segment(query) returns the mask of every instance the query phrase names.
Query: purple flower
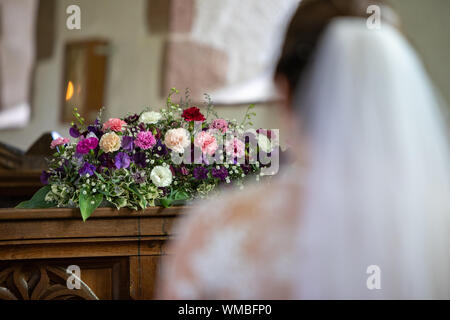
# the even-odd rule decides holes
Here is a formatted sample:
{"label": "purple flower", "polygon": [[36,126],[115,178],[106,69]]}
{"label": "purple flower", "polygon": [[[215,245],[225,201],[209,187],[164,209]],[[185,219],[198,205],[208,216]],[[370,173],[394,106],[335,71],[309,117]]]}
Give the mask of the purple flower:
{"label": "purple flower", "polygon": [[135,123],[139,118],[139,115],[135,114],[134,114],[132,115],[131,115],[127,117],[124,119],[126,123],[127,122],[129,124]]}
{"label": "purple flower", "polygon": [[130,158],[127,154],[123,152],[120,152],[116,155],[115,160],[115,167],[118,169],[124,168],[125,169],[129,167],[130,163]]}
{"label": "purple flower", "polygon": [[77,152],[81,154],[88,154],[91,149],[95,149],[98,145],[98,139],[94,137],[90,137],[90,138],[83,139],[78,142],[76,149]]}
{"label": "purple flower", "polygon": [[87,131],[91,133],[93,133],[98,137],[100,138],[101,137],[103,133],[101,129],[99,127],[94,125],[91,125],[87,127]]}
{"label": "purple flower", "polygon": [[138,127],[140,131],[145,131],[146,129],[146,125],[143,123],[139,123]]}
{"label": "purple flower", "polygon": [[165,144],[164,145],[160,139],[159,139],[153,149],[154,150],[152,151],[160,156],[164,156],[168,154],[168,150]]}
{"label": "purple flower", "polygon": [[240,165],[242,170],[243,170],[243,173],[247,175],[251,170],[251,169],[250,165],[246,164],[242,164]]}
{"label": "purple flower", "polygon": [[200,180],[202,180],[207,179],[208,169],[203,167],[195,167],[193,171],[193,175],[195,179]]}
{"label": "purple flower", "polygon": [[69,134],[74,138],[78,138],[81,135],[79,130],[77,126],[76,125],[72,126],[69,130]]}
{"label": "purple flower", "polygon": [[129,136],[123,136],[122,141],[122,148],[127,151],[132,151],[134,147],[134,145],[133,141],[134,141],[133,137]]}
{"label": "purple flower", "polygon": [[105,153],[104,153],[100,155],[99,159],[101,163],[102,167],[105,167],[110,169],[115,167],[115,162],[113,158],[111,158],[109,154]]}
{"label": "purple flower", "polygon": [[133,177],[135,181],[135,182],[141,184],[141,183],[145,183],[146,179],[145,174],[145,172],[139,172],[139,171],[134,174],[133,173]]}
{"label": "purple flower", "polygon": [[183,165],[180,169],[182,175],[187,175],[189,174],[189,170],[184,166]]}
{"label": "purple flower", "polygon": [[224,167],[220,167],[219,169],[213,168],[212,168],[211,172],[213,177],[216,178],[221,179],[223,182],[228,175],[228,172],[226,168]]}
{"label": "purple flower", "polygon": [[138,152],[133,155],[133,161],[138,165],[142,167],[145,167],[146,165],[146,156],[144,152]]}
{"label": "purple flower", "polygon": [[51,175],[50,173],[44,170],[41,175],[40,178],[41,183],[45,185],[48,184],[48,179]]}
{"label": "purple flower", "polygon": [[158,189],[162,191],[162,195],[160,196],[164,197],[170,194],[170,188],[164,187],[159,187]]}
{"label": "purple flower", "polygon": [[84,175],[88,174],[92,176],[92,174],[93,176],[96,169],[96,167],[95,166],[87,162],[85,162],[82,168],[80,168],[78,172],[79,172],[80,175]]}

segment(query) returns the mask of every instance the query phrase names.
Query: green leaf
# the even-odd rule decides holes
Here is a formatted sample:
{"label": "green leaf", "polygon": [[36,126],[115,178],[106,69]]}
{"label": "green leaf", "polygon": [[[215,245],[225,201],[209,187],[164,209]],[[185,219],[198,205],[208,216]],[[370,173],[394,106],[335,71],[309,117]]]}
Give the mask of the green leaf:
{"label": "green leaf", "polygon": [[46,185],[38,190],[32,197],[30,200],[24,201],[20,203],[15,207],[17,208],[24,209],[43,208],[47,208],[54,207],[56,203],[45,201],[45,197],[47,194],[51,189],[50,185]]}
{"label": "green leaf", "polygon": [[183,191],[180,190],[180,191],[175,192],[175,195],[173,197],[174,200],[188,200],[189,198],[189,196],[187,192]]}
{"label": "green leaf", "polygon": [[91,215],[96,208],[100,205],[103,200],[103,194],[99,193],[92,195],[88,193],[84,194],[85,190],[81,190],[79,200],[79,205],[83,221],[86,221]]}
{"label": "green leaf", "polygon": [[98,172],[94,171],[95,175],[103,182],[107,182],[105,180]]}
{"label": "green leaf", "polygon": [[139,200],[139,206],[143,209],[145,209],[147,206],[147,202],[144,196],[140,193],[139,192],[134,186],[126,187],[131,193],[132,192],[138,196]]}
{"label": "green leaf", "polygon": [[160,201],[160,202],[163,207],[166,208],[170,207],[173,201],[172,199],[168,198],[163,198],[158,200]]}

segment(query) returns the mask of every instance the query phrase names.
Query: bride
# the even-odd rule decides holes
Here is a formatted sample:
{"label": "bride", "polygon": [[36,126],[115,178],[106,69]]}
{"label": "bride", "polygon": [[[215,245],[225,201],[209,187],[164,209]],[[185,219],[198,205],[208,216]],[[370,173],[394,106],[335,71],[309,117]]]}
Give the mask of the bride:
{"label": "bride", "polygon": [[[397,27],[392,11],[377,1],[303,0],[291,22],[276,71],[275,79],[291,121],[288,134],[297,144],[292,147],[297,153],[296,164],[284,169],[269,187],[256,186],[244,192],[228,194],[208,201],[192,209],[178,225],[177,240],[171,245],[173,254],[164,261],[160,283],[162,298],[191,299],[354,299],[415,299],[450,298],[450,154],[443,114],[438,99],[420,59]],[[366,22],[366,8],[375,3],[381,7],[381,30],[368,29]]]}

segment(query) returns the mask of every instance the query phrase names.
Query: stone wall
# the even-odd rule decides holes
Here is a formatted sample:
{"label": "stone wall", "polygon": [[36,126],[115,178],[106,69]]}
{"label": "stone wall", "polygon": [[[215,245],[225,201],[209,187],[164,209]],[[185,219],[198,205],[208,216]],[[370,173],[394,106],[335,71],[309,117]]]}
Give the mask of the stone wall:
{"label": "stone wall", "polygon": [[[110,54],[110,65],[106,87],[106,116],[121,116],[128,112],[138,111],[147,106],[155,109],[164,105],[163,92],[170,86],[176,85],[183,90],[182,85],[175,84],[176,77],[167,72],[165,58],[171,54],[179,57],[171,59],[179,62],[185,59],[183,52],[200,52],[211,56],[205,59],[226,61],[226,68],[222,65],[216,65],[218,70],[227,70],[223,73],[210,71],[219,85],[250,81],[255,70],[269,68],[266,64],[277,50],[269,47],[269,43],[281,42],[283,38],[266,31],[267,18],[273,14],[281,16],[292,5],[292,1],[263,0],[177,0],[172,7],[163,7],[169,0],[160,0],[159,18],[150,19],[149,4],[152,0],[76,0],[82,11],[81,30],[67,30],[65,10],[74,0],[56,0],[54,45],[52,55],[38,62],[35,71],[31,122],[23,129],[0,131],[0,141],[11,144],[22,149],[27,149],[35,139],[47,130],[56,130],[66,135],[68,126],[60,123],[60,109],[63,72],[63,48],[67,41],[96,37],[108,39],[113,45]],[[450,22],[446,17],[450,4],[449,0],[391,0],[404,20],[404,30],[422,55],[429,70],[438,87],[450,102],[450,84],[447,79],[450,72],[450,43],[446,40]],[[258,115],[254,122],[257,127],[280,128],[278,113],[271,103],[257,103],[256,110]],[[245,112],[246,105],[239,104],[217,107],[219,114],[231,118],[239,119]],[[185,13],[173,20],[169,20],[170,10]],[[243,90],[239,100],[250,95],[251,90]],[[281,22],[277,19],[278,27],[290,20],[286,16]],[[238,91],[233,88],[226,97]],[[174,10],[178,6],[187,6],[180,10]],[[172,69],[183,68],[174,64]],[[191,48],[174,50],[178,47]],[[190,80],[189,73],[185,77]]]}

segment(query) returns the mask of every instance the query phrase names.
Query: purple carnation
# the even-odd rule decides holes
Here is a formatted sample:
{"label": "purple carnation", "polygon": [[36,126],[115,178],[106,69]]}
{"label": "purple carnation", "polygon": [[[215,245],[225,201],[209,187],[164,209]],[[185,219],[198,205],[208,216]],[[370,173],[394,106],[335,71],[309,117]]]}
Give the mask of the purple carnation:
{"label": "purple carnation", "polygon": [[221,179],[223,182],[228,175],[228,172],[226,168],[224,167],[220,167],[219,169],[213,168],[212,168],[211,172],[213,177],[216,178]]}
{"label": "purple carnation", "polygon": [[135,145],[139,147],[144,150],[152,148],[156,143],[156,140],[152,133],[149,131],[142,131],[140,132],[139,132],[135,141]]}
{"label": "purple carnation", "polygon": [[122,139],[122,143],[121,145],[124,150],[128,151],[132,151],[134,147],[134,143],[132,142],[134,141],[133,137],[129,136],[124,136]]}
{"label": "purple carnation", "polygon": [[123,152],[120,152],[116,155],[115,160],[115,167],[118,169],[124,168],[125,169],[129,167],[130,163],[130,158],[127,154]]}
{"label": "purple carnation", "polygon": [[195,169],[194,167],[193,174],[194,178],[198,180],[202,180],[207,179],[208,169],[203,167],[196,167]]}
{"label": "purple carnation", "polygon": [[84,175],[88,174],[93,176],[96,169],[96,167],[95,166],[87,162],[85,162],[82,168],[80,168],[78,172],[79,172],[80,175]]}
{"label": "purple carnation", "polygon": [[78,142],[76,149],[77,152],[81,154],[88,154],[91,149],[95,149],[98,145],[98,139],[94,137],[90,137],[90,138],[83,139]]}

